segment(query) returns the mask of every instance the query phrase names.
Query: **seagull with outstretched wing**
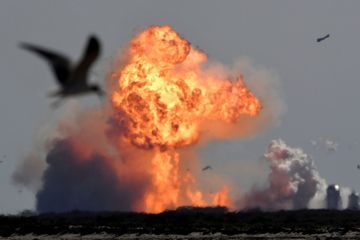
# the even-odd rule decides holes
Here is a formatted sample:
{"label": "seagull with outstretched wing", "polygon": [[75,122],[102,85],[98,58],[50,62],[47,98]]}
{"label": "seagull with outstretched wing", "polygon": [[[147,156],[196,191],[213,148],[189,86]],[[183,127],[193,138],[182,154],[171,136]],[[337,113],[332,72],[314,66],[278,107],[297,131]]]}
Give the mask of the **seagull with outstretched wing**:
{"label": "seagull with outstretched wing", "polygon": [[72,64],[68,57],[64,56],[64,55],[54,51],[28,43],[21,43],[20,47],[34,53],[43,58],[48,62],[61,89],[49,95],[53,97],[60,97],[59,101],[55,102],[53,105],[54,107],[58,106],[61,100],[66,97],[80,95],[82,94],[95,93],[100,96],[104,96],[104,92],[97,84],[89,84],[88,80],[88,76],[90,68],[99,56],[101,51],[100,42],[95,35],[90,36],[82,57],[80,61],[76,64]]}

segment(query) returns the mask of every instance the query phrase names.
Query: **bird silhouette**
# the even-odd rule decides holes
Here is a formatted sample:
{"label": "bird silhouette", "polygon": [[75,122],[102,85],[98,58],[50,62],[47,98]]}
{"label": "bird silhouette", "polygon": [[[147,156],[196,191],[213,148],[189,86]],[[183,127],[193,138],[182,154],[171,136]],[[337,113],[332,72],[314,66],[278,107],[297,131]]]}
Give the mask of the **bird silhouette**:
{"label": "bird silhouette", "polygon": [[320,42],[330,37],[330,34],[328,34],[322,37],[318,38],[317,37],[317,42]]}
{"label": "bird silhouette", "polygon": [[61,103],[64,98],[84,94],[95,93],[100,97],[104,95],[104,91],[96,84],[89,84],[88,79],[89,69],[100,55],[101,49],[100,43],[96,36],[92,35],[89,38],[87,45],[80,60],[77,64],[73,64],[68,57],[55,51],[52,51],[42,47],[27,43],[20,43],[21,48],[36,54],[46,60],[49,64],[60,88],[59,90],[49,95],[51,97],[60,97],[57,101],[52,104],[53,107],[57,107]]}
{"label": "bird silhouette", "polygon": [[209,165],[205,166],[202,170],[202,171],[211,170],[212,170],[212,167]]}

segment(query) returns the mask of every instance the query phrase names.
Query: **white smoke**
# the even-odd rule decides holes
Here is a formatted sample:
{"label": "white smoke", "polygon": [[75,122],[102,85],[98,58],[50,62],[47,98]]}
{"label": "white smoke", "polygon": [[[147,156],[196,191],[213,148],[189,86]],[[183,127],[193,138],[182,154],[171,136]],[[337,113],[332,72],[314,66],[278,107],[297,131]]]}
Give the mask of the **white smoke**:
{"label": "white smoke", "polygon": [[238,202],[240,208],[260,208],[266,210],[291,209],[302,209],[317,205],[321,207],[326,189],[326,181],[321,178],[311,157],[305,153],[302,149],[288,147],[284,141],[280,139],[271,141],[267,152],[264,156],[268,163],[270,168],[270,172],[268,178],[268,186],[263,189],[254,189]]}

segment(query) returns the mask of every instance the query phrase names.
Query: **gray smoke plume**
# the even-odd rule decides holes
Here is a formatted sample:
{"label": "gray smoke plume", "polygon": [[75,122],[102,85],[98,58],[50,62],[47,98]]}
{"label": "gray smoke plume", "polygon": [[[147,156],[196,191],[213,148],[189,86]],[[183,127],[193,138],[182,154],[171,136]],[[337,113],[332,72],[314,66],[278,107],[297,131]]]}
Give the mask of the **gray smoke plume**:
{"label": "gray smoke plume", "polygon": [[38,155],[38,154],[33,153],[28,155],[20,165],[19,165],[15,171],[12,176],[12,180],[15,185],[21,188],[24,187],[30,190],[35,193],[36,192],[40,189],[42,184],[41,180],[42,176],[43,173],[46,168],[46,164],[45,163]]}
{"label": "gray smoke plume", "polygon": [[325,180],[320,177],[311,157],[304,153],[302,149],[292,148],[286,145],[284,141],[280,140],[273,140],[268,147],[268,151],[264,156],[268,163],[270,168],[270,173],[268,177],[268,186],[263,189],[254,189],[243,197],[238,203],[240,208],[260,208],[266,210],[291,209],[301,209],[308,208],[310,202],[318,193],[323,192],[326,187]]}
{"label": "gray smoke plume", "polygon": [[131,210],[139,197],[143,194],[147,180],[145,175],[143,180],[124,183],[120,183],[116,173],[104,156],[94,154],[87,159],[79,159],[66,139],[54,143],[53,149],[48,154],[46,160],[48,166],[43,176],[43,187],[37,194],[37,205],[36,207],[39,212],[62,212],[75,210],[100,211],[108,210],[117,211],[127,211]]}

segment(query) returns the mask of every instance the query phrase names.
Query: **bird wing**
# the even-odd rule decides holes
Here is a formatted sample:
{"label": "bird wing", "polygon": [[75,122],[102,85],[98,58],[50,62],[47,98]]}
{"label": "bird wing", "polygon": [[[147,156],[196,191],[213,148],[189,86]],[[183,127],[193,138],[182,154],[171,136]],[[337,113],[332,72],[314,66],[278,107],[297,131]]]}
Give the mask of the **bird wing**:
{"label": "bird wing", "polygon": [[201,170],[204,171],[212,169],[211,166],[206,166]]}
{"label": "bird wing", "polygon": [[89,38],[87,45],[85,49],[81,60],[76,68],[76,76],[82,76],[75,79],[74,80],[75,82],[72,84],[79,84],[79,81],[83,81],[82,84],[86,84],[87,79],[87,75],[91,66],[96,60],[99,56],[101,51],[101,47],[100,43],[98,39],[95,35],[91,35]]}
{"label": "bird wing", "polygon": [[317,42],[320,42],[328,38],[329,36],[330,38],[330,34],[328,34],[324,36],[317,39]]}
{"label": "bird wing", "polygon": [[47,60],[50,65],[58,83],[62,86],[65,86],[67,81],[69,78],[71,71],[71,64],[69,59],[65,56],[59,53],[37,46],[27,43],[22,43],[21,42],[20,47],[24,49],[34,53],[43,58]]}

